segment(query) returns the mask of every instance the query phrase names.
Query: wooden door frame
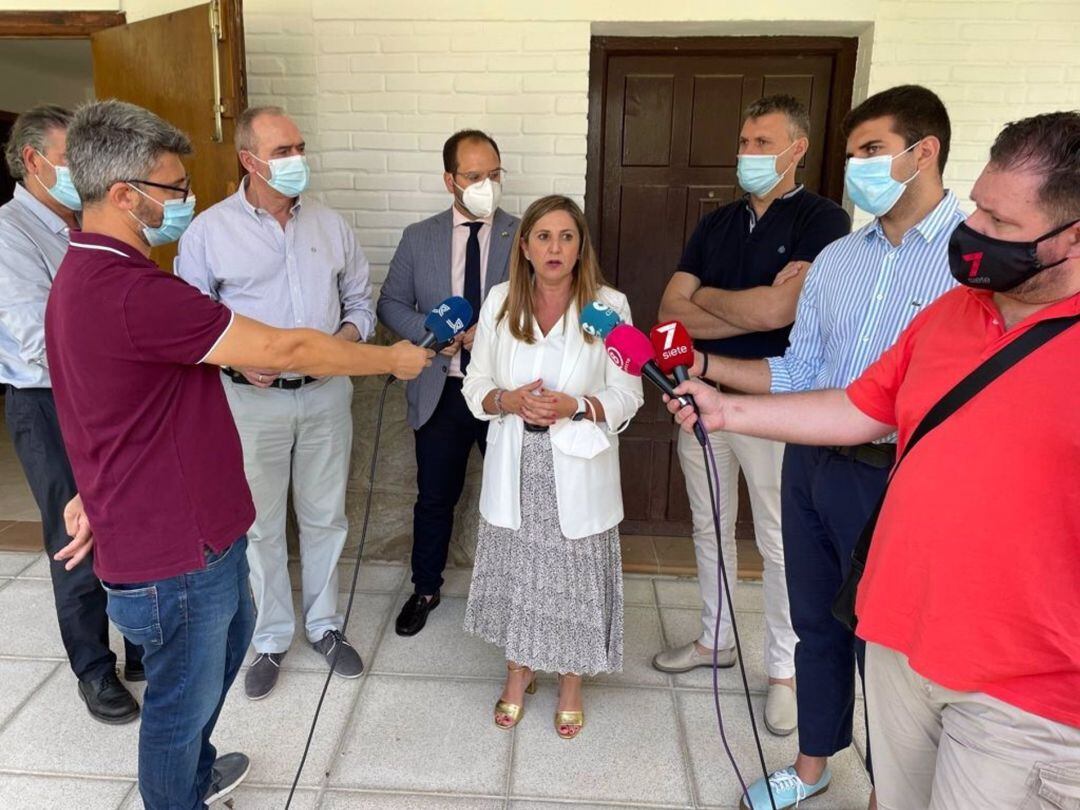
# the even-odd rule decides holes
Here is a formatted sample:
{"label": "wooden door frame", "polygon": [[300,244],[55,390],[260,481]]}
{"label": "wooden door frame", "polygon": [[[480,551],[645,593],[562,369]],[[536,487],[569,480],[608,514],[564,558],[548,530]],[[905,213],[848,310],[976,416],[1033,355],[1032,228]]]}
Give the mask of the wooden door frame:
{"label": "wooden door frame", "polygon": [[0,11],[0,38],[31,38],[80,39],[88,37],[95,32],[126,23],[126,13],[121,11],[103,11]]}
{"label": "wooden door frame", "polygon": [[589,70],[589,87],[585,213],[596,246],[601,243],[601,226],[603,206],[603,147],[605,135],[604,99],[607,89],[609,59],[614,56],[730,55],[739,51],[751,55],[830,55],[836,59],[824,134],[821,194],[838,201],[842,199],[844,162],[827,156],[841,154],[845,144],[841,128],[843,117],[851,107],[858,43],[855,37],[812,37],[790,36],[766,37],[721,36],[697,37],[648,37],[598,36],[591,39]]}

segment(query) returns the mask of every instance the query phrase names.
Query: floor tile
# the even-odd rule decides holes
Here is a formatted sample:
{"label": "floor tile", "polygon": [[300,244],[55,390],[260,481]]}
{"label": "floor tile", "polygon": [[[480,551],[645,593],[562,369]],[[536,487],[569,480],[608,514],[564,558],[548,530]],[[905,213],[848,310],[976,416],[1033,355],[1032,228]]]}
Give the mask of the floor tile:
{"label": "floor tile", "polygon": [[[472,579],[472,567],[467,567],[446,568],[443,575],[444,583],[440,589],[441,596],[468,597]],[[404,588],[410,594],[415,592],[408,574],[405,578]]]}
{"label": "floor tile", "polygon": [[624,604],[633,605],[654,606],[656,602],[652,582],[652,577],[633,574],[625,574],[623,581]]}
{"label": "floor tile", "polygon": [[630,804],[599,804],[591,803],[540,801],[521,799],[515,799],[510,802],[508,810],[619,810],[647,808],[651,810],[655,808],[689,808],[693,805],[685,804],[642,804],[638,803]]}
{"label": "floor tile", "polygon": [[[226,798],[231,801],[234,810],[264,810],[285,808],[289,793],[288,789],[282,788],[250,787],[244,783]],[[297,788],[289,810],[312,810],[316,807],[317,791],[310,789],[306,790]],[[128,799],[120,810],[144,810],[144,805],[136,790]],[[213,805],[214,810],[227,810],[224,802]]]}
{"label": "floor tile", "polygon": [[[698,799],[702,806],[735,807],[739,801],[741,789],[724,751],[717,724],[713,696],[706,693],[678,693],[679,714],[685,726]],[[833,780],[822,808],[834,810],[865,810],[870,790],[869,780],[852,748],[830,759]],[[750,726],[746,719],[747,710],[744,698],[734,695],[722,695],[720,700],[726,735],[744,778],[748,784],[762,776]],[[770,771],[792,764],[799,745],[795,735],[779,739],[765,731],[759,721],[759,730],[767,767]],[[754,703],[757,716],[761,716],[764,700],[755,697]]]}
{"label": "floor tile", "polygon": [[43,546],[43,537],[39,511],[34,507],[29,509],[23,509],[7,514],[12,520],[0,533],[0,548],[10,551],[21,552],[32,552],[41,550]]}
{"label": "floor tile", "polygon": [[13,576],[22,572],[43,555],[39,553],[15,552],[0,551],[0,575],[9,576]]}
{"label": "floor tile", "polygon": [[413,792],[393,794],[386,793],[336,791],[325,792],[320,810],[356,810],[361,807],[365,810],[503,810],[505,800],[475,796],[425,795]]}
{"label": "floor tile", "polygon": [[0,616],[4,617],[0,631],[0,655],[61,658],[66,656],[59,633],[51,585],[48,581],[16,579],[0,590]]}
{"label": "floor tile", "polygon": [[[764,647],[764,614],[748,612],[739,614],[737,618],[747,677],[752,691],[764,692],[767,688],[763,651]],[[700,612],[691,610],[670,608],[662,608],[660,612],[668,645],[676,646],[697,638],[701,632]],[[673,675],[675,686],[712,689],[713,679],[711,669],[703,667],[683,673]],[[733,690],[741,692],[743,688],[738,666],[719,670],[720,689],[729,691]]]}
{"label": "floor tile", "polygon": [[70,778],[4,773],[0,771],[0,807],[16,810],[23,808],[78,808],[82,810],[115,810],[131,789],[134,782],[79,778]]}
{"label": "floor tile", "polygon": [[[52,661],[41,661],[0,659],[0,684],[5,685],[0,691],[0,729],[4,725],[11,715],[29,696],[35,692],[54,670],[67,665]],[[0,769],[6,764],[0,760]],[[0,807],[8,806],[0,802]]]}
{"label": "floor tile", "polygon": [[493,727],[492,712],[499,691],[496,685],[483,682],[449,682],[441,680],[370,675],[353,722],[329,778],[329,786],[392,790],[481,794],[504,785],[512,735]]}
{"label": "floor tile", "polygon": [[35,555],[34,563],[20,573],[20,578],[51,580],[51,569],[50,562],[46,554],[40,553]]}
{"label": "floor tile", "polygon": [[505,675],[505,659],[500,648],[464,631],[463,624],[466,600],[459,597],[443,597],[439,606],[430,613],[425,628],[417,635],[410,637],[397,636],[392,627],[387,629],[374,660],[371,671],[379,673],[401,673],[478,676],[502,680]]}
{"label": "floor tile", "polygon": [[[61,667],[36,690],[31,698],[0,732],[0,768],[51,773],[61,771],[65,774],[135,779],[137,762],[138,721],[118,726],[102,724],[91,717],[77,693],[76,681],[65,665]],[[130,687],[140,703],[145,684],[135,684]]]}
{"label": "floor tile", "polygon": [[[697,578],[656,578],[656,590],[659,603],[662,607],[680,607],[701,610],[702,602],[699,584]],[[763,612],[762,586],[759,582],[739,581],[734,590],[734,603],[737,611],[746,611]]]}
{"label": "floor tile", "polygon": [[[245,697],[239,680],[227,697],[213,740],[219,752],[242,751],[251,758],[250,782],[262,785],[290,785],[294,777],[325,678],[321,673],[293,672],[282,678],[270,698],[260,701],[251,701]],[[335,676],[330,684],[300,784],[304,786],[319,785],[329,764],[365,678],[346,680]]]}
{"label": "floor tile", "polygon": [[652,668],[651,658],[662,649],[658,611],[652,607],[629,606],[624,608],[624,659],[622,672],[599,675],[589,680],[598,683],[665,686],[669,683],[669,676]]}
{"label": "floor tile", "polygon": [[584,802],[629,801],[686,804],[690,801],[688,781],[677,736],[672,693],[665,689],[628,689],[587,685],[583,690],[586,724],[579,736],[570,742],[559,738],[552,723],[557,700],[554,688],[542,688],[527,701],[527,713],[517,728],[511,784],[511,797],[575,799]]}

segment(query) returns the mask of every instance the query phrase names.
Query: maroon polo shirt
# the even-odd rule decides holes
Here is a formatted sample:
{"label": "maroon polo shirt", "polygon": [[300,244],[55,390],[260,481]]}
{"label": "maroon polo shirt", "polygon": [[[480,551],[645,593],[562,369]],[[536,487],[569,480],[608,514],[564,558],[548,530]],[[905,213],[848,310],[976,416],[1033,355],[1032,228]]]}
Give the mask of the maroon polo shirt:
{"label": "maroon polo shirt", "polygon": [[74,232],[48,299],[45,323],[47,353],[60,425],[74,474],[95,537],[94,570],[100,579],[113,583],[138,583],[167,578],[204,568],[204,547],[220,552],[246,532],[254,521],[255,511],[244,473],[241,445],[221,383],[218,367],[201,363],[231,325],[232,311],[164,271],[127,244],[100,234]]}

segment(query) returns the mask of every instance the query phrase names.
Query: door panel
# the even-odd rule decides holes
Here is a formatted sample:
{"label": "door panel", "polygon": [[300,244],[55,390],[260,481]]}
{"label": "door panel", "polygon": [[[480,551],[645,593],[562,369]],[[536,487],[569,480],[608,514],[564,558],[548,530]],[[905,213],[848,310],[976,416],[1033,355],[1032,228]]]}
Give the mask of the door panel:
{"label": "door panel", "polygon": [[[97,99],[117,98],[145,107],[184,131],[191,139],[195,152],[186,162],[199,213],[237,190],[241,174],[233,143],[235,116],[247,106],[241,0],[217,0],[211,3],[100,31],[91,36],[95,89]],[[152,257],[162,268],[171,271],[176,244],[153,249]]]}
{"label": "door panel", "polygon": [[[744,109],[763,94],[789,93],[807,104],[811,120],[811,148],[800,167],[799,179],[808,189],[839,200],[842,193],[843,150],[839,135],[840,121],[850,106],[855,54],[855,40],[802,38],[718,38],[670,39],[594,38],[590,67],[590,125],[586,207],[606,278],[628,296],[636,325],[646,331],[655,323],[659,302],[686,242],[701,217],[740,196],[736,180],[736,154]],[[657,391],[646,384],[646,403],[621,439],[626,533],[661,535],[690,533],[690,512],[675,446],[675,429]],[[739,533],[745,536],[750,516],[743,486]]]}

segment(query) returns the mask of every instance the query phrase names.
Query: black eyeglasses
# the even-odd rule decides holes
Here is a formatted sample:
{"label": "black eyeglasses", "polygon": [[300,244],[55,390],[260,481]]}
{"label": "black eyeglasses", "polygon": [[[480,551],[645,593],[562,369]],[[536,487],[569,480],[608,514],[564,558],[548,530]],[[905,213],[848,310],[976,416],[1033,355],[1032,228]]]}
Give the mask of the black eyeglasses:
{"label": "black eyeglasses", "polygon": [[158,183],[140,179],[133,179],[122,181],[128,183],[136,183],[157,188],[183,193],[183,201],[186,201],[190,193],[191,182],[189,177],[184,186],[176,186]]}

